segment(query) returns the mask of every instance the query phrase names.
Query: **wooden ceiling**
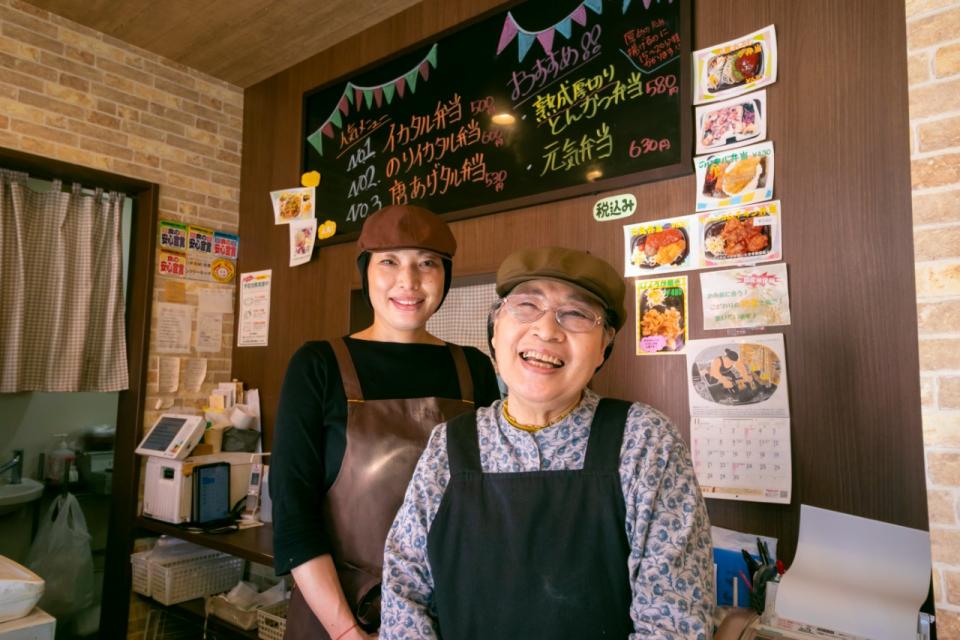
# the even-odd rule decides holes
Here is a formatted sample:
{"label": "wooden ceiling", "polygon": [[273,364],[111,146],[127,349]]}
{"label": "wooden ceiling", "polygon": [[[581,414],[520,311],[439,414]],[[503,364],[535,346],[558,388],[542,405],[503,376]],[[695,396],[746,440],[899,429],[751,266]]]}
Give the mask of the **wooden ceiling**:
{"label": "wooden ceiling", "polygon": [[244,88],[271,76],[415,4],[420,0],[234,0],[121,0],[29,0],[32,4],[113,37]]}

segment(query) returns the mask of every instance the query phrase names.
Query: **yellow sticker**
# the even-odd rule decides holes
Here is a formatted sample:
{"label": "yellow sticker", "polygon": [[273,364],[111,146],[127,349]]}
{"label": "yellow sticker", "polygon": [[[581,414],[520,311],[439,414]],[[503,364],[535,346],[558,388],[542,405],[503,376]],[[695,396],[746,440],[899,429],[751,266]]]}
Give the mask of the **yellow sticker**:
{"label": "yellow sticker", "polygon": [[303,174],[301,178],[301,185],[304,187],[316,187],[319,185],[321,177],[319,171],[311,171]]}
{"label": "yellow sticker", "polygon": [[227,259],[219,258],[214,260],[211,266],[211,276],[216,282],[223,283],[228,283],[232,281],[234,277],[236,269],[233,262]]}
{"label": "yellow sticker", "polygon": [[332,237],[336,232],[336,222],[331,220],[325,220],[318,228],[317,237],[321,240]]}

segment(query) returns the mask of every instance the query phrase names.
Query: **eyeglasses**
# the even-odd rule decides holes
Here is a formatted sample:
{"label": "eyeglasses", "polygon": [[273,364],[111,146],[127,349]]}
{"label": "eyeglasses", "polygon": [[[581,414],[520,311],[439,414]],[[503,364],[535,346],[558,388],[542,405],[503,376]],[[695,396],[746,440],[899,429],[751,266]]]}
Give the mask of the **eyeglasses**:
{"label": "eyeglasses", "polygon": [[588,332],[603,322],[603,318],[585,304],[574,302],[563,304],[553,308],[545,306],[543,297],[533,295],[521,294],[515,294],[504,298],[501,303],[515,320],[524,324],[536,322],[548,311],[554,311],[556,320],[559,326],[565,330],[577,333]]}

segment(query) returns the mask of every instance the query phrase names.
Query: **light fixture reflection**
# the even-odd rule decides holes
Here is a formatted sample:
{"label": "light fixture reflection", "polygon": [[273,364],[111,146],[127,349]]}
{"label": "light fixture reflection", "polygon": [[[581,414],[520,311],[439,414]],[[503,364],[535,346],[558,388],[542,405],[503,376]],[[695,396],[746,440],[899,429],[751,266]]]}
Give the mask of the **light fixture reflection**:
{"label": "light fixture reflection", "polygon": [[493,115],[491,119],[494,124],[501,125],[511,125],[515,123],[516,119],[512,114],[504,112]]}
{"label": "light fixture reflection", "polygon": [[597,169],[592,169],[587,172],[585,176],[588,182],[593,182],[601,178],[603,174],[601,170]]}

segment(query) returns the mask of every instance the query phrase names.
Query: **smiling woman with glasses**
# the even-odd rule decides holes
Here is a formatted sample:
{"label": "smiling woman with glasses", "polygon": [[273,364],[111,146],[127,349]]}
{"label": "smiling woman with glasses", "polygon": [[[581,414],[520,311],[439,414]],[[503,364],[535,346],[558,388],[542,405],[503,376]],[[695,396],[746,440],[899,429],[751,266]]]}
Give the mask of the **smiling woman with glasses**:
{"label": "smiling woman with glasses", "polygon": [[612,351],[613,339],[626,320],[624,280],[611,265],[589,254],[560,247],[519,251],[509,256],[498,269],[496,290],[500,297],[487,318],[491,350],[508,393],[504,400],[436,427],[418,464],[385,546],[382,639],[593,638],[706,638],[710,636],[713,586],[709,521],[685,443],[667,418],[647,405],[599,397],[587,385]]}

